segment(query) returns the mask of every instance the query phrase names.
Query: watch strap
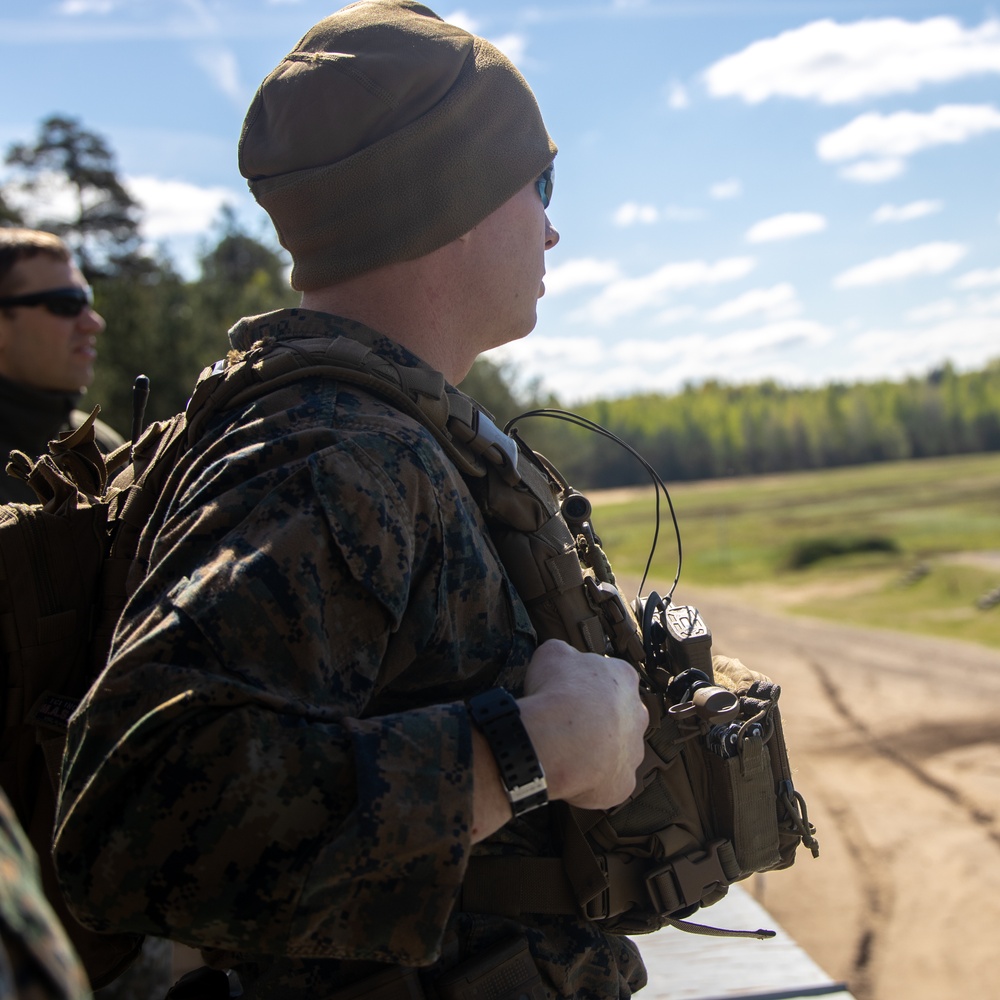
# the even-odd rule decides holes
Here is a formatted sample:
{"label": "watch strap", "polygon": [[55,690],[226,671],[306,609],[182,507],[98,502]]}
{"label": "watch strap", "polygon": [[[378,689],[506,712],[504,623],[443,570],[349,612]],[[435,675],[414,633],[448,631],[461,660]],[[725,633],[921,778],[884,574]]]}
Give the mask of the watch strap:
{"label": "watch strap", "polygon": [[548,798],[545,775],[520,716],[520,711],[516,701],[507,690],[497,687],[470,698],[467,702],[471,720],[485,738],[496,760],[502,782],[515,818],[547,804]]}

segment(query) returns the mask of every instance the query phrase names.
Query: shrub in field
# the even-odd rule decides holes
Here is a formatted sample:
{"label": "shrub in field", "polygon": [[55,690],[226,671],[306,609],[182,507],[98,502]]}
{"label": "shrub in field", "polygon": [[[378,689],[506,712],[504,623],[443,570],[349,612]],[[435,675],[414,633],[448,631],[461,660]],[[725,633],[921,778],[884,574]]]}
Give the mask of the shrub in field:
{"label": "shrub in field", "polygon": [[823,560],[858,553],[878,552],[891,553],[899,553],[899,547],[893,539],[882,536],[825,536],[825,537],[806,539],[796,542],[788,555],[787,566],[791,569],[803,569]]}

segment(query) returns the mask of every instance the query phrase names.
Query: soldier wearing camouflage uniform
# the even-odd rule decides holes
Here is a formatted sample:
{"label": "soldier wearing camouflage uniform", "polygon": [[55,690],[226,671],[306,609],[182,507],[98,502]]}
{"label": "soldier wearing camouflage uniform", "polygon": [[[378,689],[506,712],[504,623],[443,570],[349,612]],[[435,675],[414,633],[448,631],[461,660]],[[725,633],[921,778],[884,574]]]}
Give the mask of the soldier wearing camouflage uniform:
{"label": "soldier wearing camouflage uniform", "polygon": [[[75,913],[87,926],[166,936],[201,948],[212,965],[235,970],[248,998],[345,998],[381,983],[380,999],[468,996],[456,982],[484,967],[491,996],[502,998],[500,954],[522,943],[534,978],[515,993],[614,1000],[644,986],[645,972],[633,943],[573,916],[510,918],[462,909],[462,883],[470,855],[557,854],[545,797],[588,808],[611,808],[631,793],[647,720],[631,666],[551,641],[538,646],[525,606],[509,582],[470,487],[426,425],[356,385],[313,374],[211,418],[172,476],[147,575],[123,614],[107,669],[70,724],[55,859]],[[319,22],[262,84],[248,114],[240,144],[240,166],[293,258],[292,284],[303,292],[302,307],[242,320],[229,334],[236,356],[258,345],[347,338],[380,358],[460,382],[480,352],[529,333],[543,288],[544,252],[559,240],[546,215],[555,151],[526,82],[499,51],[410,0],[363,0]],[[510,760],[535,777],[530,786],[511,779]]]}
{"label": "soldier wearing camouflage uniform", "polygon": [[37,858],[5,795],[0,791],[0,967],[0,997],[21,1000],[82,1000],[90,995],[86,976],[69,940],[41,889]]}

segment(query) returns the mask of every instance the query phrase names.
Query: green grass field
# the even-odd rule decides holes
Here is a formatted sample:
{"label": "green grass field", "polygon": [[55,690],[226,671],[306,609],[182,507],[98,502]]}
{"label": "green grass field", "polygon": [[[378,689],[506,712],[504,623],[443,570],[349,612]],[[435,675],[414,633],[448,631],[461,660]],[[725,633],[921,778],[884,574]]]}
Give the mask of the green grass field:
{"label": "green grass field", "polygon": [[[681,532],[683,555],[681,584],[743,588],[770,599],[791,612],[861,624],[970,640],[1000,648],[1000,605],[982,609],[977,603],[1000,585],[1000,453],[869,465],[842,469],[669,485]],[[619,576],[638,577],[643,571],[655,522],[651,489],[594,494],[594,523]],[[665,504],[661,504],[661,533],[647,590],[667,590],[676,570],[676,544]],[[802,562],[813,550],[837,552],[799,569],[790,568],[797,555]]]}

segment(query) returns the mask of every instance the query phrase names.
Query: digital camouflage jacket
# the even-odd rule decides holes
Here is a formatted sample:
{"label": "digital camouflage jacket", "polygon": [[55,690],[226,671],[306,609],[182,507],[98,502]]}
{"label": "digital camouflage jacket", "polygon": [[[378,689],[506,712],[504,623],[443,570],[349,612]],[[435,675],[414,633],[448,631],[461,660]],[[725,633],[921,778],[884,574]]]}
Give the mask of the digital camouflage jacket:
{"label": "digital camouflage jacket", "polygon": [[[234,965],[257,998],[318,997],[391,964],[442,968],[516,934],[525,934],[549,986],[564,997],[619,998],[642,986],[646,977],[633,944],[569,917],[548,917],[526,925],[460,910],[460,889],[470,849],[472,799],[471,734],[464,698],[501,683],[517,694],[536,641],[525,608],[508,581],[468,487],[426,427],[353,385],[315,376],[216,417],[173,474],[165,520],[157,535],[147,578],[126,608],[107,669],[71,723],[63,780],[56,859],[65,890],[82,922],[97,929],[140,931],[219,951],[218,962]],[[240,351],[263,339],[351,336],[401,364],[421,365],[411,353],[356,323],[300,309],[240,321],[229,336]],[[545,810],[538,810],[476,846],[476,852],[553,853]]]}
{"label": "digital camouflage jacket", "polygon": [[86,976],[68,938],[43,893],[36,856],[5,795],[0,791],[0,957],[0,996],[8,1000],[83,1000],[91,995]]}

